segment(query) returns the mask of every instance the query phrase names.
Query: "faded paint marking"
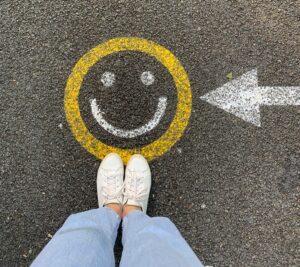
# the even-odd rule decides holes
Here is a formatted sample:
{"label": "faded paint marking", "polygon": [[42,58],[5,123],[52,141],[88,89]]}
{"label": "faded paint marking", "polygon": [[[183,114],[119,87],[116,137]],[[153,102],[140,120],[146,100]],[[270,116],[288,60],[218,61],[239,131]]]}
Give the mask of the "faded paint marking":
{"label": "faded paint marking", "polygon": [[103,111],[98,107],[96,99],[94,99],[90,100],[92,113],[94,117],[100,126],[108,132],[118,137],[125,138],[134,138],[138,136],[140,136],[152,130],[158,125],[162,118],[165,112],[167,105],[167,98],[165,97],[160,97],[159,100],[158,104],[157,109],[153,117],[149,122],[142,126],[138,128],[131,130],[126,130],[118,128],[113,126],[104,119],[103,115]]}
{"label": "faded paint marking", "polygon": [[226,111],[258,127],[261,127],[260,112],[260,106],[284,105],[300,105],[300,87],[290,87],[260,86],[258,85],[257,70],[254,69],[227,83],[213,91],[208,93],[200,98],[205,101]]}
{"label": "faded paint marking", "polygon": [[[112,39],[104,43],[100,44],[83,55],[74,67],[69,77],[65,90],[64,106],[67,120],[77,141],[92,154],[102,160],[108,153],[113,152],[118,153],[122,158],[126,165],[131,155],[138,153],[144,155],[148,160],[152,160],[166,153],[182,136],[190,118],[192,106],[192,93],[188,76],[184,68],[174,54],[162,46],[146,39],[130,37],[124,37],[120,38]],[[177,90],[177,107],[175,116],[169,127],[162,136],[148,145],[139,148],[123,149],[105,144],[105,143],[93,136],[86,126],[81,116],[78,99],[82,83],[90,68],[107,55],[123,51],[135,51],[144,53],[149,56],[155,57],[169,72],[172,76]]]}

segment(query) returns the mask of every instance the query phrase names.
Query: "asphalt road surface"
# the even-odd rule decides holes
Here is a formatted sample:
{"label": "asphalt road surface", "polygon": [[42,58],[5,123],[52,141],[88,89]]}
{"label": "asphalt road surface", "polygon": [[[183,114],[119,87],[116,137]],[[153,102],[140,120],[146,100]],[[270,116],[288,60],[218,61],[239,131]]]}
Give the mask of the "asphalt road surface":
{"label": "asphalt road surface", "polygon": [[[251,70],[257,67],[259,84],[267,86],[300,86],[300,4],[299,0],[275,1],[218,0],[204,1],[187,0],[181,1],[95,1],[2,0],[0,4],[0,99],[0,193],[1,197],[0,214],[0,266],[27,266],[35,257],[70,214],[97,207],[95,180],[99,159],[92,155],[77,142],[67,122],[64,107],[64,93],[67,80],[76,62],[92,48],[112,38],[123,37],[138,37],[153,41],[167,48],[178,58],[188,74],[192,92],[192,111],[189,123],[182,137],[168,152],[151,162],[153,181],[149,210],[150,216],[169,216],[173,221],[204,264],[210,266],[300,266],[299,244],[300,110],[298,106],[270,106],[261,108],[261,127],[258,127],[204,101],[200,97]],[[82,116],[90,132],[104,143],[121,148],[143,147],[160,137],[170,125],[176,111],[177,95],[174,89],[174,81],[163,65],[140,52],[124,52],[110,55],[91,68],[84,80],[79,100]],[[138,137],[128,139],[111,135],[97,123],[90,110],[90,96],[95,97],[110,123],[122,129],[132,129],[145,124],[154,115],[158,99],[161,95],[167,95],[168,105],[160,124],[150,132]],[[117,82],[114,87],[104,88],[100,81],[104,71],[114,72]],[[150,70],[156,78],[153,86],[143,86],[139,74]],[[116,246],[117,257],[120,257],[121,246],[119,240]]]}

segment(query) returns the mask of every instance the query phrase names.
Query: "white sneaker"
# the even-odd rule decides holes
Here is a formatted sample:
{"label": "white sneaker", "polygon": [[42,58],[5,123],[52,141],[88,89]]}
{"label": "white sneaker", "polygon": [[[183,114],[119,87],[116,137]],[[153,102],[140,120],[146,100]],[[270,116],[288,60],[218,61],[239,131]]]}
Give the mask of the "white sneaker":
{"label": "white sneaker", "polygon": [[131,157],[127,165],[125,173],[124,190],[124,194],[123,205],[131,205],[140,207],[145,214],[147,209],[150,191],[151,185],[151,172],[148,163],[144,157],[140,155],[136,154]]}
{"label": "white sneaker", "polygon": [[108,204],[113,203],[122,205],[123,201],[123,186],[124,166],[121,158],[118,154],[114,153],[110,153],[103,159],[98,170],[97,177],[97,187],[98,203],[100,208]]}

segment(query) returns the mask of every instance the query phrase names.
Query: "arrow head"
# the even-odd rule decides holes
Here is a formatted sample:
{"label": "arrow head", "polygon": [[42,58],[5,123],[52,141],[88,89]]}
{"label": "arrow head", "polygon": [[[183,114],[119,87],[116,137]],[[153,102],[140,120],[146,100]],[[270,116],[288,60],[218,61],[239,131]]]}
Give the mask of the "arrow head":
{"label": "arrow head", "polygon": [[213,91],[208,93],[200,98],[205,101],[234,115],[242,119],[259,127],[261,126],[260,117],[260,112],[259,107],[262,102],[262,96],[259,90],[258,85],[257,71],[258,70],[254,69],[229,82]]}

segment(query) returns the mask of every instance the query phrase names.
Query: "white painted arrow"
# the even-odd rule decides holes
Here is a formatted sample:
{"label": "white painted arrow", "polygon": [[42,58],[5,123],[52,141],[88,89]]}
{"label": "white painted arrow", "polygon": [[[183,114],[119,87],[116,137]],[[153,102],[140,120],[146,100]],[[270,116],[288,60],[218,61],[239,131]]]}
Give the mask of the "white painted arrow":
{"label": "white painted arrow", "polygon": [[260,115],[260,106],[285,105],[300,105],[300,87],[276,87],[258,86],[257,70],[254,69],[229,82],[213,91],[208,93],[200,98],[205,101],[226,111],[242,119],[259,127],[261,126]]}

